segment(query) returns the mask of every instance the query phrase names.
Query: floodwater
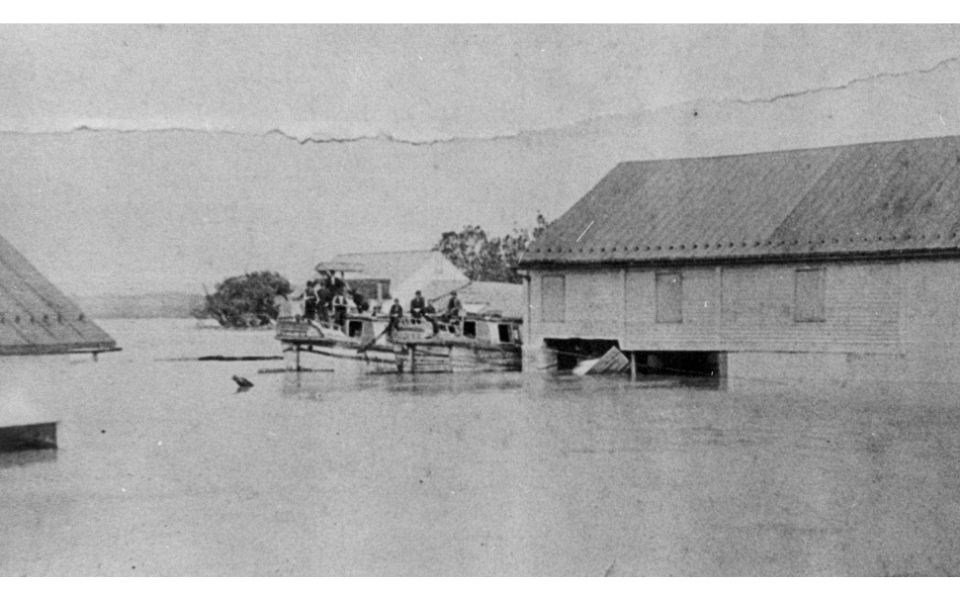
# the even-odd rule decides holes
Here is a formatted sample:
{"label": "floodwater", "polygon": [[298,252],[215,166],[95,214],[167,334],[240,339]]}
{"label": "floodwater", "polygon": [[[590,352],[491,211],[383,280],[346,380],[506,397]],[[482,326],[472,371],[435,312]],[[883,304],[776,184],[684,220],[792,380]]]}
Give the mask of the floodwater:
{"label": "floodwater", "polygon": [[[197,330],[190,320],[115,321],[101,321],[125,351],[68,366],[73,382],[46,409],[58,411],[60,450],[6,455],[0,463],[0,575],[960,575],[960,395],[947,388],[803,388],[794,383],[742,381],[726,390],[634,383],[618,378],[549,377],[539,373],[356,376],[351,369],[298,375],[257,372],[282,367],[282,362],[205,362],[157,360],[211,354],[278,354],[270,333]],[[231,375],[250,378],[255,387],[239,394]]]}

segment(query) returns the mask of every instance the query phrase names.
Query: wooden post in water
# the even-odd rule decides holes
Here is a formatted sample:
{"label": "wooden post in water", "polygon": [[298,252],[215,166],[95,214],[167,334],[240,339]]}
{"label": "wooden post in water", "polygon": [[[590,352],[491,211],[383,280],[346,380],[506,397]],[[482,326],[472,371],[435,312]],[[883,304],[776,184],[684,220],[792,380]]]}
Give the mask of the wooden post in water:
{"label": "wooden post in water", "polygon": [[295,362],[296,372],[301,372],[300,353],[300,344],[295,344]]}
{"label": "wooden post in water", "polygon": [[630,354],[630,373],[631,381],[635,381],[637,374],[636,355],[636,351],[632,351]]}

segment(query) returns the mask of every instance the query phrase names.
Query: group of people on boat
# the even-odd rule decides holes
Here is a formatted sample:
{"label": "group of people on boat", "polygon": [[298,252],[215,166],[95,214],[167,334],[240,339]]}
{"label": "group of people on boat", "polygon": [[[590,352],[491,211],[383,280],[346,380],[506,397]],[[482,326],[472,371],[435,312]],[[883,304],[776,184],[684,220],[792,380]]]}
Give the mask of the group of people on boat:
{"label": "group of people on boat", "polygon": [[[456,331],[460,330],[460,324],[463,314],[463,306],[456,291],[452,291],[445,312],[439,315],[432,301],[424,298],[420,290],[417,290],[409,306],[409,316],[411,324],[421,324],[424,320],[432,325],[434,335],[438,334],[440,323],[444,323]],[[393,330],[397,328],[404,316],[403,307],[399,299],[394,299],[388,314],[390,318],[389,328]]]}
{"label": "group of people on boat", "polygon": [[317,320],[325,322],[331,322],[339,328],[343,329],[351,304],[358,313],[364,313],[370,309],[369,302],[358,292],[349,288],[341,278],[328,274],[323,277],[306,283],[303,302],[304,308],[303,317],[309,320]]}
{"label": "group of people on boat", "polygon": [[[370,303],[361,293],[350,288],[344,280],[331,274],[327,274],[319,279],[307,281],[303,293],[290,298],[283,296],[276,298],[280,316],[319,321],[328,323],[344,332],[348,313],[378,315],[382,307]],[[433,335],[437,335],[441,322],[455,331],[459,331],[464,309],[456,291],[451,292],[445,312],[439,314],[432,301],[425,298],[418,289],[409,305],[409,321],[414,324],[420,324],[426,321],[432,325]],[[389,308],[388,315],[390,320],[389,329],[396,330],[404,316],[404,310],[399,298],[395,298]]]}
{"label": "group of people on boat", "polygon": [[320,278],[306,282],[303,292],[290,297],[280,296],[276,299],[279,315],[283,317],[331,322],[341,329],[344,325],[347,315],[352,307],[358,313],[364,313],[370,310],[370,304],[362,294],[350,288],[342,279],[331,274],[326,274]]}

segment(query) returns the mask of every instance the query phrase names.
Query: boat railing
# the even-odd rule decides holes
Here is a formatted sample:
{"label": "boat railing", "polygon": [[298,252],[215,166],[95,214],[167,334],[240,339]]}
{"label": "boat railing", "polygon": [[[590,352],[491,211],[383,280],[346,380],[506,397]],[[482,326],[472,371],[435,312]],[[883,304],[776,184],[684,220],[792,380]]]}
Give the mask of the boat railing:
{"label": "boat railing", "polygon": [[279,317],[276,323],[275,333],[275,337],[279,339],[304,339],[320,337],[324,337],[323,332],[316,325],[301,317],[285,317]]}

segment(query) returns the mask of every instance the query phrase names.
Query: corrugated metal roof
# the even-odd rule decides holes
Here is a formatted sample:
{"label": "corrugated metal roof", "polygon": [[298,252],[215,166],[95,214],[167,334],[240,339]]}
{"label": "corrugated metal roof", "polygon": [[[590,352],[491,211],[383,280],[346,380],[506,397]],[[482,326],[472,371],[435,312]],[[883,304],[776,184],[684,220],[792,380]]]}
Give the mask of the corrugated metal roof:
{"label": "corrugated metal roof", "polygon": [[629,263],[740,259],[772,259],[776,257],[862,255],[914,252],[956,252],[960,247],[960,136],[730,156],[620,163],[583,198],[546,230],[524,255],[521,266],[612,262]]}
{"label": "corrugated metal roof", "polygon": [[32,266],[12,245],[0,236],[0,354],[45,354],[92,351],[106,351],[116,349],[116,343],[111,337],[86,317],[79,308]]}

